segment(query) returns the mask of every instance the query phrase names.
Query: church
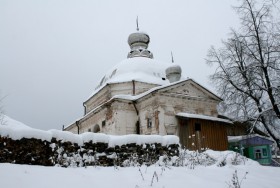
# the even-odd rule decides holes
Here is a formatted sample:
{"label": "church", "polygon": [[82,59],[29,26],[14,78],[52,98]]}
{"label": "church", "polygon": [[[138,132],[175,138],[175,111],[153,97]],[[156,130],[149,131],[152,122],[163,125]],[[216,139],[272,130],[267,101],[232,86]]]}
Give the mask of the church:
{"label": "church", "polygon": [[226,128],[232,124],[230,120],[218,117],[217,106],[222,100],[213,93],[192,79],[183,77],[181,67],[173,62],[168,64],[154,60],[153,54],[148,48],[150,38],[147,33],[141,32],[137,29],[135,33],[130,34],[128,38],[128,42],[130,49],[126,59],[117,64],[106,73],[91,96],[83,102],[84,110],[84,116],[63,129],[78,134],[86,132],[103,133],[113,135],[137,134],[146,135],[152,134],[159,135],[177,135],[180,139],[181,144],[189,149],[204,149],[208,148],[216,150],[226,150],[228,146]]}

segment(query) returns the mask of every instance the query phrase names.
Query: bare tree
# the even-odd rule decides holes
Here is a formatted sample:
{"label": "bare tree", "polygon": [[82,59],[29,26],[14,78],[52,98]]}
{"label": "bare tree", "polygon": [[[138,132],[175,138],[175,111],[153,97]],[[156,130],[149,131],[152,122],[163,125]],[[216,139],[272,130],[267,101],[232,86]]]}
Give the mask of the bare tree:
{"label": "bare tree", "polygon": [[6,96],[2,97],[0,92],[0,125],[4,125],[6,123],[4,118],[4,114],[3,105],[2,106],[3,102],[3,101]]}
{"label": "bare tree", "polygon": [[280,69],[280,24],[276,21],[277,16],[272,16],[279,14],[279,1],[271,0],[241,0],[241,5],[235,8],[240,18],[240,23],[241,27],[237,30],[232,29],[229,38],[222,42],[222,47],[218,49],[211,47],[208,53],[207,59],[207,63],[216,67],[216,71],[210,78],[216,86],[220,95],[224,99],[225,113],[236,120],[246,122],[251,122],[252,127],[259,126],[269,134],[276,142],[280,149]]}
{"label": "bare tree", "polygon": [[3,111],[3,107],[1,105],[3,98],[0,98],[0,125],[4,124],[4,118]]}

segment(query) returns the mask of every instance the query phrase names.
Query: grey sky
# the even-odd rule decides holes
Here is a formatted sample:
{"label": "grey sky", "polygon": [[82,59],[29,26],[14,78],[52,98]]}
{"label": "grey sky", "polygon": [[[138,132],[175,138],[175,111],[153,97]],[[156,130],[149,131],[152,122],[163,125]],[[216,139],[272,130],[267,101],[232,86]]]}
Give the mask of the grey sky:
{"label": "grey sky", "polygon": [[214,70],[205,64],[206,54],[211,45],[219,46],[222,38],[226,38],[231,26],[237,28],[238,18],[230,5],[236,5],[237,1],[233,0],[152,0],[133,1],[129,0],[105,0],[101,1],[91,0],[0,0],[0,88],[1,96],[7,95],[2,105],[7,115],[32,127],[42,129],[61,129],[62,125],[67,125],[83,115],[83,108],[82,104],[89,96],[107,70],[122,60],[126,58],[129,48],[127,40],[129,34],[136,31],[135,16],[139,16],[140,30],[148,33],[151,39],[149,48],[153,53],[155,59],[165,62],[171,62],[170,51],[173,51],[175,62],[181,65],[184,76],[192,78],[210,89],[208,77]]}

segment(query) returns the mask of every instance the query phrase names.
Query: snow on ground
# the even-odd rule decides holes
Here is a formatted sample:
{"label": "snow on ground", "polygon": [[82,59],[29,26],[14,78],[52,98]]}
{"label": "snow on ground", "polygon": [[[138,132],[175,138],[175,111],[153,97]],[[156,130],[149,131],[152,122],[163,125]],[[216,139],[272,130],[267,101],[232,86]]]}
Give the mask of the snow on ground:
{"label": "snow on ground", "polygon": [[[246,178],[242,182],[241,188],[279,188],[280,168],[260,166],[257,162],[251,160],[241,161],[241,165],[231,165],[234,158],[234,153],[229,151],[219,152],[210,150],[205,153],[216,160],[215,164],[208,166],[197,166],[193,169],[186,167],[161,167],[157,165],[137,167],[127,167],[123,168],[119,167],[92,167],[69,168],[20,165],[4,163],[0,163],[0,187],[15,188],[21,187],[22,188],[62,188],[60,187],[75,188],[79,187],[88,188],[112,188],[116,187],[131,188],[142,188],[146,187],[165,188],[183,188],[187,187],[204,188],[221,188],[228,187],[236,170],[240,181],[248,171]],[[17,121],[5,116],[5,124],[0,126],[0,135],[8,136],[17,139],[24,137],[34,137],[48,140],[52,137],[65,140],[73,141],[77,143],[81,143],[91,140],[95,142],[101,141],[106,142],[113,146],[116,145],[134,142],[140,144],[151,142],[161,143],[164,145],[178,143],[178,137],[172,136],[148,136],[140,135],[112,136],[101,134],[85,133],[81,135],[74,135],[68,132],[64,132],[56,130],[44,131],[33,129]],[[224,160],[227,166],[218,167]]]}
{"label": "snow on ground", "polygon": [[[223,166],[225,167],[210,166],[208,167],[200,166],[193,169],[189,169],[185,167],[172,167],[163,169],[162,167],[154,166],[147,167],[143,166],[139,168],[137,167],[116,168],[112,167],[98,167],[76,168],[46,167],[9,164],[5,163],[0,165],[0,187],[15,188],[21,187],[22,188],[62,188],[60,187],[75,188],[79,187],[88,188],[111,188],[115,187],[130,188],[142,188],[146,187],[165,188],[184,188],[188,187],[195,188],[222,188],[229,187],[227,183],[229,184],[236,169],[240,180],[248,171],[248,173],[241,186],[243,188],[278,188],[279,186],[280,168],[255,165]],[[153,175],[155,171],[158,177],[158,182]],[[142,179],[141,173],[144,175]]]}

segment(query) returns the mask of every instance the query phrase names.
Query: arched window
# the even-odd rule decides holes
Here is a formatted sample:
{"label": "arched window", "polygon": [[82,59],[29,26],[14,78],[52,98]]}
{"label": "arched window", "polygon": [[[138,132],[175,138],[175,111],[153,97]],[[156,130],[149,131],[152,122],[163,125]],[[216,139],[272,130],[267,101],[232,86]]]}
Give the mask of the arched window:
{"label": "arched window", "polygon": [[97,124],[96,124],[93,129],[93,132],[96,133],[100,132],[100,126]]}

